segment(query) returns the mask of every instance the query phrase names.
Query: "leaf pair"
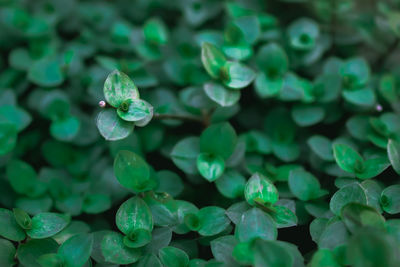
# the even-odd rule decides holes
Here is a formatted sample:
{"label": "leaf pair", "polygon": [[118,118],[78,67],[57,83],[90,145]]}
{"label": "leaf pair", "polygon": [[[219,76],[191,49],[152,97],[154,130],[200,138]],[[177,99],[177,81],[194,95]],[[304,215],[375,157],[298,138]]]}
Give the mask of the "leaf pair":
{"label": "leaf pair", "polygon": [[213,206],[209,206],[199,210],[197,213],[190,213],[185,216],[184,220],[185,224],[189,229],[193,231],[197,231],[200,235],[205,236],[213,236],[218,234],[225,230],[230,224],[230,219],[225,215],[225,210],[219,207]]}
{"label": "leaf pair", "polygon": [[227,60],[224,55],[217,47],[210,43],[206,42],[202,44],[201,58],[204,66],[206,70],[212,78],[219,80],[227,87],[233,89],[241,89],[248,86],[252,82],[255,77],[255,74],[253,70],[241,63]]}
{"label": "leaf pair", "polygon": [[20,209],[16,209],[12,212],[6,209],[0,209],[0,235],[13,241],[20,241],[26,238],[26,235],[33,239],[42,239],[54,236],[65,228],[70,222],[70,218],[69,216],[56,213],[45,212],[39,213],[32,218],[24,211]]}
{"label": "leaf pair", "polygon": [[334,144],[333,147],[334,157],[336,161],[340,168],[347,172],[354,174],[358,178],[363,179],[367,179],[372,178],[378,175],[386,169],[390,164],[387,157],[375,157],[365,160],[359,153],[349,146],[344,144]]}
{"label": "leaf pair", "polygon": [[139,98],[139,93],[137,87],[129,77],[125,74],[116,70],[111,73],[107,78],[104,84],[104,95],[107,103],[117,110],[116,112],[110,109],[107,109],[99,113],[97,120],[97,126],[102,136],[107,140],[117,140],[125,138],[132,132],[135,125],[141,127],[142,127],[148,124],[152,118],[153,114],[153,107],[147,102]]}
{"label": "leaf pair", "polygon": [[58,249],[57,253],[51,253],[42,255],[36,260],[40,265],[44,267],[57,267],[61,266],[66,267],[81,267],[85,265],[89,260],[92,252],[94,239],[92,234],[82,233],[84,234],[77,234],[73,236],[63,243],[61,245]]}
{"label": "leaf pair", "polygon": [[197,168],[201,175],[209,181],[212,182],[219,178],[223,173],[225,169],[225,162],[233,153],[236,147],[237,141],[237,136],[235,130],[228,122],[210,125],[206,130],[204,130],[200,137],[200,153],[197,157]]}

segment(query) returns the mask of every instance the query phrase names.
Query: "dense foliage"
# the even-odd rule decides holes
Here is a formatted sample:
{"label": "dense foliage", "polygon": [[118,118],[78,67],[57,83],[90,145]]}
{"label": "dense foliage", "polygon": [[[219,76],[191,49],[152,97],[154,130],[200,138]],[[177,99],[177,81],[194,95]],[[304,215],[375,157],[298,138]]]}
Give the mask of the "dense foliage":
{"label": "dense foliage", "polygon": [[400,39],[400,0],[350,0],[239,0],[235,1],[203,0],[113,0],[0,0],[0,267],[113,267],[121,265],[135,266],[197,267],[238,266],[281,267],[400,266],[400,117],[400,76],[398,43]]}

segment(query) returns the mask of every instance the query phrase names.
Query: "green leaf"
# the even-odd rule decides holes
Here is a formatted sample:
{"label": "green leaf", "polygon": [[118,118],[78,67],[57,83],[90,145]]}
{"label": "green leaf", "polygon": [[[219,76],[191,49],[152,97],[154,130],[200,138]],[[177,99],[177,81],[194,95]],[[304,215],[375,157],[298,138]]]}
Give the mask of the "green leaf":
{"label": "green leaf", "polygon": [[273,80],[277,78],[277,77],[281,77],[287,72],[288,68],[288,59],[286,54],[282,47],[275,43],[271,43],[261,47],[258,52],[256,58],[257,64],[263,73],[265,73],[268,80]]}
{"label": "green leaf", "polygon": [[227,61],[224,55],[223,54],[217,47],[210,43],[206,42],[202,44],[201,49],[201,59],[204,67],[211,77],[217,79],[219,78],[221,74],[221,70]]}
{"label": "green leaf", "polygon": [[321,190],[319,182],[317,178],[310,173],[300,169],[295,169],[290,172],[288,183],[290,189],[293,194],[299,199],[304,201],[308,201],[313,199],[318,198],[328,192],[324,190]]}
{"label": "green leaf", "polygon": [[233,127],[227,122],[222,122],[224,123],[219,123],[211,125],[207,129],[203,131],[200,137],[200,148],[201,152],[203,152],[220,156],[225,160],[229,158],[233,153],[235,149],[237,141],[237,136],[235,131]]}
{"label": "green leaf", "polygon": [[160,261],[156,255],[152,254],[148,254],[146,255],[140,259],[136,266],[139,267],[145,267],[149,266],[156,267],[163,267],[162,263]]}
{"label": "green leaf", "polygon": [[232,253],[234,248],[238,243],[238,242],[235,237],[231,235],[226,235],[228,236],[223,236],[212,240],[210,244],[212,253],[214,257],[217,261],[223,262],[225,265],[235,267],[235,266],[239,266],[237,262],[233,259]]}
{"label": "green leaf", "polygon": [[250,85],[251,83],[255,78],[255,73],[252,69],[241,63],[235,62],[226,62],[222,69],[220,71],[220,75],[222,75],[221,79],[224,84],[225,85],[230,88],[235,89],[241,89]]}
{"label": "green leaf", "polygon": [[34,169],[28,163],[18,160],[13,160],[7,165],[6,172],[9,181],[12,187],[17,193],[22,194],[33,196],[36,196],[44,192],[39,188],[37,179],[37,175]]}
{"label": "green leaf", "polygon": [[344,144],[334,144],[333,147],[334,157],[337,163],[340,168],[347,172],[354,173],[359,173],[363,171],[364,169],[365,163],[364,165],[364,160],[358,153],[358,152],[353,149],[349,146]]}
{"label": "green leaf", "polygon": [[257,152],[263,154],[268,154],[272,152],[272,146],[270,138],[262,132],[254,130],[252,130],[248,132],[240,136],[242,137],[239,138],[244,139],[244,140],[246,144],[246,151],[251,152]]}
{"label": "green leaf", "polygon": [[334,159],[333,154],[332,145],[331,141],[327,138],[323,136],[318,135],[314,135],[307,140],[307,143],[315,154],[316,154],[322,159],[326,161],[333,161]]}
{"label": "green leaf", "polygon": [[123,241],[123,237],[121,234],[114,232],[105,235],[101,243],[101,250],[104,257],[106,261],[115,264],[130,264],[138,261],[141,256],[141,252],[140,249],[130,248],[124,245]]}
{"label": "green leaf", "polygon": [[13,212],[15,219],[19,226],[25,230],[33,228],[32,227],[32,221],[29,215],[23,210],[18,208],[14,208],[13,211]]}
{"label": "green leaf", "polygon": [[53,137],[58,140],[63,141],[69,141],[75,138],[78,133],[80,129],[80,122],[77,117],[70,116],[66,118],[65,118],[55,121],[52,122],[50,126],[50,132]]}
{"label": "green leaf", "polygon": [[28,74],[28,79],[32,82],[39,86],[48,87],[53,87],[61,85],[64,81],[64,75],[62,71],[60,63],[57,60],[44,58],[32,64],[29,69]]}
{"label": "green leaf", "polygon": [[288,249],[276,241],[270,241],[258,239],[253,243],[254,249],[254,258],[256,267],[269,266],[292,267],[294,260]]}
{"label": "green leaf", "polygon": [[137,248],[142,247],[146,245],[150,242],[152,238],[151,231],[147,230],[147,229],[138,228],[130,231],[128,235],[123,238],[123,241],[126,246],[132,248]]}
{"label": "green leaf", "polygon": [[152,107],[150,104],[143,100],[139,99],[128,99],[123,102],[120,105],[117,110],[119,117],[126,121],[134,121],[134,122],[142,120],[146,118],[147,117],[152,115]]}
{"label": "green leaf", "polygon": [[188,266],[189,262],[189,258],[187,254],[182,250],[178,248],[168,246],[161,249],[160,249],[159,253],[159,257],[161,261],[164,266],[173,267],[184,267]]}
{"label": "green leaf", "polygon": [[134,126],[134,123],[125,121],[120,118],[115,111],[111,109],[107,109],[100,112],[97,117],[96,122],[97,127],[100,133],[106,140],[113,141],[123,139],[127,137],[133,130]]}
{"label": "green leaf", "polygon": [[278,232],[277,231],[276,225],[272,217],[268,214],[259,209],[255,207],[243,213],[240,220],[235,229],[235,235],[240,242],[245,242],[250,241],[254,239],[259,238],[266,240],[276,240]]}
{"label": "green leaf", "polygon": [[272,78],[268,76],[264,73],[258,73],[255,79],[254,87],[257,94],[262,98],[267,98],[275,96],[279,94],[284,85],[284,81],[283,77],[274,77]]}
{"label": "green leaf", "polygon": [[340,69],[340,73],[342,77],[343,81],[343,86],[347,89],[356,89],[362,87],[366,85],[370,78],[370,70],[368,64],[364,58],[357,57],[351,58],[341,65]]}
{"label": "green leaf", "polygon": [[112,106],[118,109],[122,103],[127,100],[131,99],[131,100],[139,98],[139,94],[138,90],[136,86],[130,78],[125,74],[117,70],[116,70],[109,74],[104,84],[103,90],[106,101]]}
{"label": "green leaf", "polygon": [[367,179],[372,178],[378,175],[384,171],[384,170],[390,166],[390,164],[386,156],[382,157],[377,157],[368,159],[364,161],[364,168],[362,172],[360,172],[356,173],[356,176],[361,179]]}
{"label": "green leaf", "polygon": [[215,183],[218,190],[222,195],[228,198],[236,198],[242,196],[243,196],[245,184],[246,184],[246,180],[245,177],[238,172],[234,170],[228,170],[222,174],[220,178],[217,179]]}
{"label": "green leaf", "polygon": [[133,230],[140,229],[144,229],[150,231],[153,229],[153,218],[150,210],[146,203],[142,199],[138,197],[133,197],[124,202],[119,208],[116,215],[116,224],[119,230],[128,236]]}
{"label": "green leaf", "polygon": [[32,119],[31,115],[23,109],[13,105],[8,104],[0,106],[0,123],[7,123],[14,124],[14,125],[18,132],[22,131],[23,130],[31,123]]}
{"label": "green leaf", "polygon": [[331,250],[327,249],[318,249],[313,255],[313,256],[310,263],[310,267],[340,267],[342,266],[336,259],[334,254]]}
{"label": "green leaf", "polygon": [[310,50],[315,47],[317,39],[320,35],[318,24],[314,21],[308,18],[300,18],[292,23],[288,28],[289,42],[290,46],[297,50],[305,51],[306,50]]}
{"label": "green leaf", "polygon": [[120,150],[116,156],[114,162],[114,173],[117,179],[121,185],[131,190],[138,192],[145,190],[148,182],[150,178],[150,170],[148,165],[140,156],[133,152],[125,150]]}
{"label": "green leaf", "polygon": [[143,27],[143,31],[144,37],[147,42],[155,44],[160,45],[166,44],[168,40],[168,34],[166,26],[163,22],[163,21],[157,18],[152,18],[148,20],[147,21]]}
{"label": "green leaf", "polygon": [[318,240],[318,247],[321,248],[325,248],[334,249],[343,245],[347,243],[348,242],[349,234],[344,223],[341,221],[335,221],[328,223],[321,233],[320,237]]}
{"label": "green leaf", "polygon": [[381,194],[380,201],[381,206],[384,211],[390,214],[395,214],[400,213],[400,185],[391,185],[383,190]]}
{"label": "green leaf", "polygon": [[292,110],[292,117],[293,119],[296,123],[297,124],[302,127],[307,127],[318,123],[322,121],[325,115],[325,110],[321,107],[313,105],[312,105],[298,104],[300,105],[295,105]]}
{"label": "green leaf", "polygon": [[232,254],[235,260],[239,262],[240,264],[245,265],[254,265],[254,253],[252,245],[255,243],[253,242],[240,242],[242,243],[238,243],[235,247]]}
{"label": "green leaf", "polygon": [[90,227],[85,223],[81,221],[74,220],[65,228],[60,232],[51,238],[57,241],[57,243],[61,244],[63,243],[71,237],[77,234],[86,233],[90,232]]}
{"label": "green leaf", "polygon": [[342,208],[341,212],[341,216],[343,221],[346,225],[347,229],[351,232],[354,233],[358,231],[360,227],[369,226],[384,230],[385,221],[384,217],[373,208],[369,206],[357,203],[350,203]]}
{"label": "green leaf", "polygon": [[363,204],[367,204],[367,199],[365,191],[363,187],[358,183],[351,183],[339,189],[332,197],[330,201],[330,209],[334,214],[339,215],[341,211],[342,208],[347,204],[353,202]]}
{"label": "green leaf", "polygon": [[167,170],[162,170],[156,173],[159,179],[159,183],[157,188],[156,191],[159,192],[165,192],[174,197],[180,195],[184,189],[184,185],[180,176],[179,176],[174,172]]}
{"label": "green leaf", "polygon": [[227,107],[232,106],[238,102],[240,98],[240,91],[237,91],[229,89],[219,84],[209,82],[211,83],[206,83],[203,88],[205,93],[209,98],[223,107]]}
{"label": "green leaf", "polygon": [[278,199],[278,191],[272,182],[268,180],[269,179],[259,173],[254,173],[247,182],[245,186],[244,194],[247,201],[250,205],[255,205],[256,203],[263,204],[274,204]]}
{"label": "green leaf", "polygon": [[197,159],[197,167],[199,171],[200,174],[210,182],[212,182],[218,179],[223,173],[225,169],[225,164],[224,160],[220,156],[206,153],[200,153]]}
{"label": "green leaf", "polygon": [[388,143],[387,148],[388,157],[393,168],[396,172],[396,173],[400,174],[400,143],[394,140],[390,139]]}
{"label": "green leaf", "polygon": [[17,130],[14,124],[8,123],[0,123],[0,155],[4,155],[12,151],[16,145],[17,141]]}
{"label": "green leaf", "polygon": [[219,207],[213,206],[208,206],[203,208],[199,211],[197,215],[199,219],[201,227],[198,231],[200,235],[207,236],[212,236],[217,234],[223,231],[229,226],[230,222],[229,218],[225,215],[225,210]]}
{"label": "green leaf", "polygon": [[176,166],[186,173],[190,174],[194,174],[198,173],[197,164],[197,158],[200,151],[200,143],[198,137],[188,137],[183,139],[176,144],[173,148],[171,152],[171,157]]}
{"label": "green leaf", "polygon": [[41,256],[37,259],[37,262],[43,267],[56,267],[63,266],[63,258],[59,255],[55,253],[48,253],[50,254],[45,254]]}
{"label": "green leaf", "polygon": [[385,233],[381,231],[371,230],[371,228],[361,228],[352,238],[349,242],[347,246],[346,254],[348,255],[348,259],[349,265],[357,267],[370,266],[398,266],[399,262],[398,255],[398,251],[395,244],[393,239]]}
{"label": "green leaf", "polygon": [[170,228],[166,227],[161,227],[163,228],[154,228],[152,232],[151,241],[145,248],[146,253],[157,253],[160,249],[169,245],[171,241],[172,237],[172,231]]}
{"label": "green leaf", "polygon": [[374,105],[376,101],[376,98],[374,92],[371,88],[363,88],[361,89],[354,90],[348,91],[343,91],[343,97],[349,102],[356,105],[370,107]]}
{"label": "green leaf", "polygon": [[0,208],[0,236],[13,241],[21,241],[25,239],[26,235],[24,231],[18,224],[13,213],[9,210],[2,208]]}
{"label": "green leaf", "polygon": [[294,212],[288,208],[284,206],[274,206],[274,211],[270,214],[274,219],[276,223],[278,228],[283,228],[295,226],[297,225],[298,219]]}
{"label": "green leaf", "polygon": [[62,230],[68,225],[70,221],[70,217],[66,215],[59,214],[55,213],[46,212],[40,213],[34,216],[32,220],[31,228],[26,231],[27,235],[32,238],[39,239],[45,238],[53,236]]}
{"label": "green leaf", "polygon": [[84,233],[82,234],[78,234],[73,236],[66,241],[60,246],[58,250],[58,254],[63,258],[63,262],[65,267],[80,267],[84,266],[89,259],[92,251],[93,245],[93,235]]}
{"label": "green leaf", "polygon": [[27,267],[43,267],[36,261],[43,255],[52,253],[56,253],[58,245],[53,239],[47,238],[49,239],[32,239],[27,242],[20,245],[17,250],[17,258],[20,264]]}
{"label": "green leaf", "polygon": [[16,250],[13,244],[9,241],[4,239],[0,239],[0,266],[9,267],[11,267],[15,265],[14,256],[15,258]]}
{"label": "green leaf", "polygon": [[111,207],[111,200],[109,195],[99,194],[88,194],[90,195],[86,195],[83,201],[83,204],[82,209],[85,213],[92,214],[96,214],[101,213],[107,210]]}

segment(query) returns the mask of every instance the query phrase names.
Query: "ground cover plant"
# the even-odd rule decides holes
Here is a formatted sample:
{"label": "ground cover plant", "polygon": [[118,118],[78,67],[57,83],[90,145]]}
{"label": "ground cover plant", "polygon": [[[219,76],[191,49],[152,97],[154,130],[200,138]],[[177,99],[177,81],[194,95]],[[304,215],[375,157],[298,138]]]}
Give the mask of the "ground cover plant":
{"label": "ground cover plant", "polygon": [[113,267],[117,266],[218,267],[254,266],[261,267],[345,267],[400,266],[400,70],[399,65],[400,1],[334,0],[245,0],[229,1],[207,0],[70,1],[54,0],[0,0],[0,267]]}

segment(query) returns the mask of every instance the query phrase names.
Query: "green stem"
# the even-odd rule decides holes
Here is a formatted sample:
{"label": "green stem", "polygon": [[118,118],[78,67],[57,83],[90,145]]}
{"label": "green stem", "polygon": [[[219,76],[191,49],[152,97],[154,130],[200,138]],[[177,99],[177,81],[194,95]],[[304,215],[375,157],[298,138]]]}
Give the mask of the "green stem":
{"label": "green stem", "polygon": [[188,121],[199,122],[203,123],[203,118],[199,117],[192,116],[188,115],[170,114],[165,114],[155,113],[153,117],[155,119],[163,120],[163,119],[167,120],[168,119],[175,120]]}

